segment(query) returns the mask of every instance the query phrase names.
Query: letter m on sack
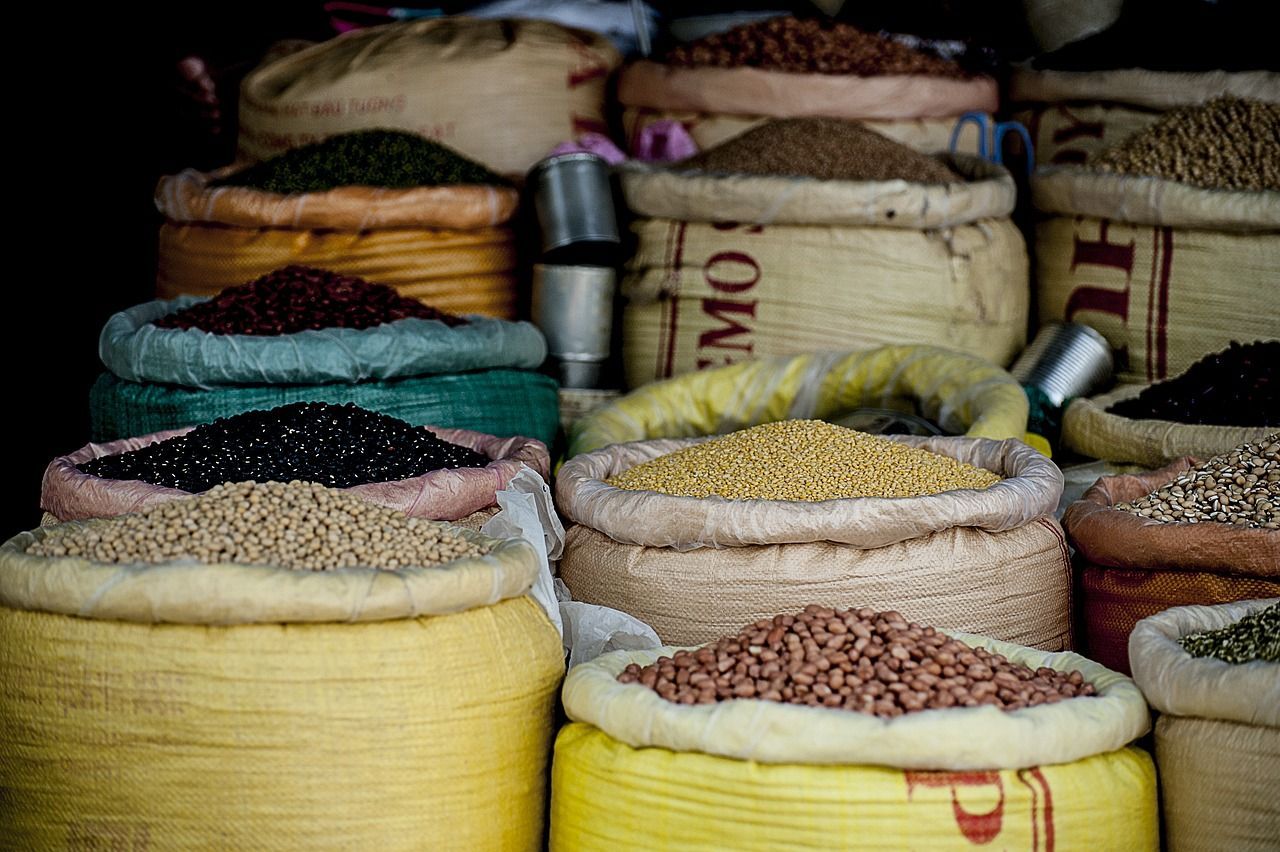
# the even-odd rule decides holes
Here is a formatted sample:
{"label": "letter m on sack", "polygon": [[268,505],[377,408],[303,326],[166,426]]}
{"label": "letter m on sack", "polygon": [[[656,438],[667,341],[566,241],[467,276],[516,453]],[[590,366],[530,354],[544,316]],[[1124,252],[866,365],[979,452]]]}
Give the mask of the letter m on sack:
{"label": "letter m on sack", "polygon": [[[1116,346],[1116,341],[1126,339],[1129,323],[1132,276],[1135,259],[1135,240],[1131,238],[1128,242],[1112,242],[1109,238],[1110,220],[1097,220],[1097,235],[1081,233],[1091,227],[1087,220],[1076,218],[1069,272],[1073,285],[1065,306],[1064,321],[1073,322],[1080,313],[1104,314],[1117,318],[1122,326],[1119,332],[1107,335],[1119,351],[1122,363],[1127,361],[1127,346]],[[1121,288],[1098,286],[1102,277],[1114,278],[1123,275]],[[1101,326],[1098,331],[1107,332]]]}

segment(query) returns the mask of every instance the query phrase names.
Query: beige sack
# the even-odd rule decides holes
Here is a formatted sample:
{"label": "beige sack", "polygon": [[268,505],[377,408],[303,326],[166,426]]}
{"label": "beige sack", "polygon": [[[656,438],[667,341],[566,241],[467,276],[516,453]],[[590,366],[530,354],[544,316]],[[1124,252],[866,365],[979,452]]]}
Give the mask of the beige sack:
{"label": "beige sack", "polygon": [[1241,444],[1263,438],[1275,431],[1275,426],[1241,427],[1213,425],[1194,425],[1154,419],[1135,419],[1108,413],[1107,409],[1117,402],[1138,396],[1147,386],[1122,386],[1110,392],[1093,398],[1077,398],[1070,403],[1063,417],[1062,438],[1068,448],[1082,455],[1107,461],[1133,463],[1150,468],[1161,467],[1182,456],[1208,457],[1226,452]]}
{"label": "beige sack", "polygon": [[649,218],[633,225],[639,244],[621,288],[627,302],[623,316],[623,357],[627,383],[632,387],[696,370],[766,356],[903,344],[931,344],[973,354],[1002,366],[1008,364],[1024,346],[1030,298],[1025,245],[1018,229],[1007,219],[989,219],[940,231],[908,228],[706,224]]}
{"label": "beige sack", "polygon": [[1177,642],[1190,633],[1219,629],[1279,601],[1275,598],[1209,607],[1191,606],[1173,608],[1138,623],[1129,639],[1129,653],[1135,680],[1154,709],[1162,713],[1156,725],[1156,749],[1167,843],[1170,852],[1208,852],[1212,850],[1271,850],[1280,836],[1280,684],[1280,664],[1260,661],[1234,665],[1210,658],[1192,658]]}
{"label": "beige sack", "polygon": [[638,463],[706,439],[658,440],[615,445],[567,460],[557,481],[557,504],[576,525],[569,530],[559,572],[576,599],[621,609],[650,624],[667,644],[706,642],[756,620],[813,603],[898,609],[914,620],[944,628],[971,631],[1048,650],[1069,648],[1070,564],[1063,533],[1051,517],[1063,484],[1057,466],[1020,442],[962,438],[898,439],[993,470],[1007,478],[983,492],[961,491],[904,500],[868,498],[807,503],[679,497],[613,488],[601,481]]}
{"label": "beige sack", "polygon": [[1280,265],[1280,193],[1212,191],[1156,178],[1098,174],[1074,167],[1050,168],[1032,180],[1036,205],[1053,214],[1036,227],[1039,317],[1041,321],[1080,321],[1095,327],[1121,354],[1117,378],[1124,383],[1147,383],[1181,373],[1206,354],[1226,348],[1230,342],[1280,338],[1280,300],[1268,296],[1274,288],[1274,269]]}
{"label": "beige sack", "polygon": [[261,66],[246,77],[241,88],[239,154],[253,161],[338,133],[367,128],[405,129],[439,140],[504,175],[522,174],[556,145],[584,131],[606,132],[603,112],[607,77],[620,62],[619,54],[605,37],[533,20],[487,20],[453,17],[391,24],[346,34]]}

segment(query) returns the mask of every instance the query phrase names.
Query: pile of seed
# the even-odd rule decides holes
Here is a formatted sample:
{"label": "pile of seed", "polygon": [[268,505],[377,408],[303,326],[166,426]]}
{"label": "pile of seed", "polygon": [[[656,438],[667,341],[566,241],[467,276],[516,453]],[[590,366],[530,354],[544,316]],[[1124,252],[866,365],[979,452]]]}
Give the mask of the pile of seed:
{"label": "pile of seed", "polygon": [[1117,402],[1107,409],[1111,413],[1134,419],[1152,418],[1191,424],[1237,426],[1280,426],[1280,341],[1261,341],[1244,345],[1233,341],[1227,350],[1201,358],[1180,376],[1148,387],[1135,397]]}
{"label": "pile of seed", "polygon": [[1103,170],[1127,174],[1156,176],[1206,188],[1257,191],[1280,191],[1280,104],[1223,96],[1202,105],[1173,110],[1152,125],[1102,153],[1091,165]]}
{"label": "pile of seed", "polygon": [[346,186],[363,186],[406,189],[415,187],[470,184],[503,185],[508,181],[444,145],[409,132],[373,128],[332,136],[319,142],[296,148],[212,182],[210,186],[242,186],[280,194],[320,192]]}
{"label": "pile of seed", "polygon": [[886,137],[855,121],[826,118],[799,118],[771,120],[679,163],[676,167],[716,173],[809,177],[825,180],[870,181],[902,180],[925,184],[942,184],[959,182],[963,179],[940,161]]}
{"label": "pile of seed", "polygon": [[815,501],[863,497],[915,497],[959,489],[985,489],[1001,480],[995,474],[948,457],[847,428],[815,420],[785,420],[752,427],[650,460],[612,477],[607,483],[623,489],[655,491],[671,495],[697,497],[719,496],[728,499]]}
{"label": "pile of seed", "polygon": [[1163,523],[1195,523],[1216,522],[1244,527],[1274,530],[1280,529],[1280,432],[1255,443],[1246,443],[1184,472],[1167,485],[1133,502],[1115,504],[1115,508]]}
{"label": "pile of seed", "polygon": [[1242,664],[1257,660],[1280,663],[1280,602],[1246,616],[1235,623],[1217,630],[1195,633],[1182,638],[1179,643],[1192,657],[1212,657],[1231,664]]}
{"label": "pile of seed", "polygon": [[94,459],[77,466],[82,473],[110,479],[137,480],[191,492],[201,492],[225,482],[301,480],[339,488],[411,478],[441,469],[485,467],[490,461],[485,455],[443,440],[424,428],[352,404],[296,403],[265,411],[253,411],[225,418],[197,427],[188,433],[129,452]]}
{"label": "pile of seed", "polygon": [[160,504],[139,514],[127,515],[67,531],[55,531],[29,546],[28,553],[50,557],[77,557],[104,563],[158,563],[178,561],[272,565],[301,570],[318,571],[357,566],[388,570],[436,565],[489,552],[489,546],[469,542],[444,523],[406,517],[403,513],[365,502],[356,497],[315,484],[297,482],[227,483],[199,496]]}
{"label": "pile of seed", "polygon": [[923,710],[988,705],[1009,711],[1096,694],[1078,671],[1062,672],[1046,667],[1032,669],[980,648],[973,648],[932,628],[910,623],[900,613],[862,608],[842,611],[811,604],[800,613],[760,620],[737,633],[693,651],[679,651],[643,668],[632,663],[616,678],[622,683],[641,683],[673,703],[691,705],[752,698],[785,703],[843,709],[889,718]]}
{"label": "pile of seed", "polygon": [[868,76],[909,74],[961,78],[969,75],[958,64],[908,47],[887,37],[866,32],[844,23],[782,16],[744,25],[674,48],[664,57],[667,64],[684,67],[710,67],[731,68],[749,66],[773,71]]}
{"label": "pile of seed", "polygon": [[171,329],[198,329],[215,334],[269,336],[332,328],[364,329],[407,318],[438,320],[451,327],[466,324],[467,320],[435,309],[417,300],[401,296],[394,288],[326,270],[291,264],[245,284],[229,288],[212,298],[156,320],[156,327]]}

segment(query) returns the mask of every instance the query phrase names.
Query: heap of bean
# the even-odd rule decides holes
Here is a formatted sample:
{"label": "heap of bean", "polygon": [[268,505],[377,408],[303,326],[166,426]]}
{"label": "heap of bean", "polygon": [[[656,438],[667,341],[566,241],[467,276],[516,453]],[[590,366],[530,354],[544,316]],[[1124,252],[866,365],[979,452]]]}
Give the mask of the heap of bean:
{"label": "heap of bean", "polygon": [[1115,508],[1163,523],[1223,523],[1249,528],[1275,530],[1280,529],[1280,432],[1256,442],[1243,444],[1226,453],[1216,456],[1176,477],[1172,482],[1135,501],[1116,504]]}
{"label": "heap of bean", "polygon": [[1257,660],[1280,663],[1280,602],[1242,618],[1238,621],[1221,629],[1190,634],[1180,639],[1180,644],[1191,656],[1199,658],[1210,657],[1232,664],[1242,664]]}
{"label": "heap of bean", "polygon": [[227,288],[213,298],[160,318],[153,323],[158,327],[169,329],[197,329],[216,334],[269,336],[332,328],[364,329],[407,318],[438,320],[451,327],[466,324],[467,320],[435,309],[417,300],[401,296],[394,288],[326,270],[291,264],[243,285]]}
{"label": "heap of bean", "polygon": [[318,142],[293,149],[212,182],[210,186],[242,186],[280,194],[320,192],[346,186],[362,186],[405,189],[414,187],[469,184],[506,185],[508,181],[446,146],[413,133],[398,130],[370,129],[335,135]]}
{"label": "heap of bean", "polygon": [[705,66],[727,68],[750,66],[774,71],[869,76],[907,74],[961,78],[968,75],[958,64],[911,48],[887,37],[866,32],[844,23],[782,16],[736,27],[675,48],[665,56],[666,64],[684,67]]}
{"label": "heap of bean", "polygon": [[915,497],[959,489],[985,489],[1001,480],[993,473],[945,456],[858,431],[816,420],[790,420],[764,424],[694,445],[635,466],[609,479],[607,483],[623,489],[655,491],[671,495],[698,497],[718,496],[728,499],[815,501],[861,497]]}
{"label": "heap of bean", "polygon": [[479,452],[442,440],[427,429],[352,404],[296,403],[265,411],[253,411],[225,418],[197,427],[188,433],[129,452],[97,458],[78,465],[80,472],[103,478],[137,480],[191,492],[201,492],[225,482],[302,480],[338,488],[411,478],[439,469],[485,467],[491,460]]}
{"label": "heap of bean", "polygon": [[488,553],[490,546],[467,541],[447,524],[414,518],[316,484],[297,482],[227,483],[199,496],[160,504],[140,513],[79,526],[57,528],[27,548],[30,554],[49,557],[77,557],[101,563],[159,563],[184,561],[270,565],[314,571],[357,566],[387,570],[431,566]]}
{"label": "heap of bean", "polygon": [[768,121],[678,164],[677,168],[719,173],[809,177],[824,180],[865,181],[902,180],[925,184],[958,183],[962,178],[940,161],[880,134],[855,121],[826,118],[797,118]]}
{"label": "heap of bean", "polygon": [[1130,136],[1117,145],[1101,153],[1091,165],[1103,170],[1127,174],[1156,176],[1206,188],[1257,191],[1280,191],[1280,104],[1224,96],[1200,105],[1173,110],[1149,127]]}
{"label": "heap of bean", "polygon": [[811,604],[800,613],[759,620],[738,633],[691,651],[678,651],[647,666],[628,665],[617,679],[623,683],[638,683],[656,691],[663,698],[678,704],[705,704],[734,699],[754,699],[848,710],[889,718],[923,710],[988,705],[1009,711],[1096,694],[1079,671],[1062,672],[1046,667],[1032,669],[981,648],[973,648],[930,627],[913,624],[897,611],[877,612],[868,608],[841,610]]}
{"label": "heap of bean", "polygon": [[1191,424],[1238,426],[1280,426],[1280,341],[1260,341],[1244,345],[1233,341],[1227,350],[1201,358],[1180,376],[1148,386],[1139,395],[1110,405],[1108,412],[1128,418],[1151,418]]}

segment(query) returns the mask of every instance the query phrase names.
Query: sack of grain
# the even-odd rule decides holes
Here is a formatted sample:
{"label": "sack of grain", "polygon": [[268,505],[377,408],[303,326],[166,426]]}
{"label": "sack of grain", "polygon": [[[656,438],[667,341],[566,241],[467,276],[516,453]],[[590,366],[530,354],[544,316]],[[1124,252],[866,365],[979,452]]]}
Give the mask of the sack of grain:
{"label": "sack of grain", "polygon": [[[1280,301],[1258,296],[1269,291],[1280,256],[1280,191],[1261,163],[1233,174],[1216,174],[1196,163],[1188,166],[1202,176],[1197,185],[1170,178],[1108,172],[1069,166],[1041,169],[1031,183],[1035,208],[1050,215],[1035,229],[1040,321],[1083,321],[1101,332],[1119,353],[1118,380],[1143,384],[1181,373],[1204,354],[1224,349],[1231,341],[1280,338]],[[1157,131],[1179,121],[1186,131],[1199,115],[1234,111],[1241,102],[1217,101],[1194,111],[1177,111],[1129,142],[1149,140],[1173,166],[1182,161],[1185,140],[1157,139]],[[1236,154],[1223,159],[1211,151],[1223,143],[1207,136],[1208,128],[1200,134],[1203,152],[1216,160],[1218,170],[1237,167]],[[1237,127],[1234,144],[1249,147],[1248,133],[1273,132],[1261,127]],[[1230,189],[1230,183],[1247,176],[1270,189]],[[1163,168],[1161,162],[1127,163],[1124,170]],[[1261,158],[1269,156],[1264,144],[1251,149]]]}
{"label": "sack of grain", "polygon": [[999,440],[1024,436],[1029,403],[1020,385],[1003,370],[979,358],[931,346],[899,346],[852,353],[825,353],[764,359],[693,373],[647,385],[585,417],[570,430],[568,457],[614,444],[658,438],[682,438],[721,434],[779,419],[812,419],[835,420],[855,408],[870,407],[908,411],[936,421],[946,431]]}
{"label": "sack of grain", "polygon": [[156,191],[155,202],[165,221],[160,228],[156,293],[164,299],[182,295],[210,296],[281,267],[297,264],[368,278],[448,312],[514,318],[516,311],[516,249],[513,231],[505,225],[515,213],[518,197],[514,188],[497,186],[431,186],[402,189],[343,186],[323,192],[281,194],[238,186],[209,186],[210,179],[229,175],[229,169],[209,175],[188,171],[161,179]]}
{"label": "sack of grain", "polygon": [[1226,94],[1280,103],[1280,74],[1270,71],[1162,72],[1136,68],[1081,72],[1019,68],[1012,75],[1009,98],[1013,105],[1013,118],[1026,126],[1031,133],[1037,162],[1046,165],[1085,164],[1102,151],[1156,122],[1165,110],[1202,103]]}
{"label": "sack of grain", "polygon": [[1152,707],[1160,713],[1155,726],[1155,743],[1167,848],[1172,852],[1207,852],[1211,850],[1272,850],[1280,833],[1280,700],[1280,663],[1256,660],[1235,665],[1218,659],[1191,657],[1179,642],[1190,634],[1221,629],[1280,602],[1275,598],[1214,606],[1181,606],[1141,620],[1129,638],[1129,654],[1137,684]]}
{"label": "sack of grain", "polygon": [[[536,553],[525,541],[501,541],[490,554],[423,569],[312,571],[244,564],[112,564],[26,553],[27,547],[75,524],[20,534],[0,548],[0,787],[5,790],[5,836],[20,848],[262,848],[419,848],[427,837],[439,849],[539,849],[543,841],[547,766],[557,688],[564,670],[560,636],[528,593],[538,569]],[[465,541],[494,543],[486,536],[455,529]]]}
{"label": "sack of grain", "polygon": [[[545,443],[522,437],[504,438],[458,429],[430,429],[441,440],[474,450],[493,460],[483,468],[439,469],[417,477],[355,486],[347,490],[369,502],[393,508],[413,517],[452,521],[496,505],[496,493],[507,487],[511,480],[526,464],[546,479],[550,475],[550,459]],[[81,472],[76,466],[97,458],[130,452],[192,431],[186,427],[103,444],[91,444],[53,460],[43,474],[40,507],[60,521],[105,518],[138,511],[163,502],[190,496],[189,492],[136,480],[108,479]]]}
{"label": "sack of grain", "polygon": [[474,317],[464,324],[450,325],[435,319],[407,318],[365,328],[329,328],[270,335],[208,333],[197,328],[161,328],[154,322],[205,301],[201,298],[188,296],[145,303],[112,315],[104,326],[99,339],[99,354],[104,364],[116,377],[135,382],[152,382],[202,389],[232,385],[349,383],[489,369],[537,369],[546,356],[546,344],[540,331],[530,323]]}
{"label": "sack of grain", "polygon": [[1114,507],[1139,499],[1165,486],[1196,465],[1189,457],[1147,474],[1103,477],[1064,513],[1063,524],[1079,555],[1077,600],[1084,634],[1081,640],[1091,657],[1113,669],[1129,673],[1129,638],[1136,623],[1171,607],[1193,604],[1206,606],[1280,595],[1280,530],[1252,529],[1221,523],[1162,523]]}
{"label": "sack of grain", "polygon": [[1008,712],[992,707],[933,709],[884,720],[855,711],[749,699],[687,706],[668,701],[644,685],[616,681],[627,664],[647,665],[676,649],[609,654],[570,671],[562,694],[566,713],[573,722],[558,735],[552,769],[551,849],[606,850],[629,848],[835,849],[996,847],[1036,849],[1058,847],[1125,850],[1159,848],[1155,771],[1148,754],[1128,744],[1150,728],[1145,702],[1131,681],[1072,653],[1056,654],[953,632],[953,637],[1029,666],[1078,671],[1099,695]]}
{"label": "sack of grain", "polygon": [[958,156],[929,162],[944,163],[965,179],[947,184],[911,183],[904,180],[852,181],[723,174],[643,167],[628,168],[621,179],[628,204],[648,217],[633,224],[639,243],[621,288],[627,302],[623,316],[623,360],[629,386],[756,357],[826,350],[837,340],[842,348],[865,348],[887,344],[938,344],[1006,365],[1024,345],[1030,296],[1023,238],[1008,217],[1014,205],[1014,182],[1004,169],[974,158]]}
{"label": "sack of grain", "polygon": [[895,608],[941,628],[969,630],[1054,651],[1069,647],[1070,566],[1063,533],[1052,517],[1062,488],[1062,475],[1053,463],[1020,441],[961,438],[893,438],[900,443],[931,451],[993,472],[1004,479],[983,491],[961,490],[904,499],[859,498],[805,502],[687,497],[618,488],[604,481],[645,461],[697,444],[707,439],[664,439],[618,444],[570,458],[560,469],[556,485],[557,507],[575,525],[568,530],[559,573],[576,599],[620,609],[652,626],[665,643],[681,644],[708,640],[746,623],[819,600],[830,604]]}
{"label": "sack of grain", "polygon": [[109,372],[103,373],[89,390],[90,440],[101,442],[198,425],[235,414],[300,402],[351,403],[405,420],[415,426],[431,425],[449,429],[462,429],[505,437],[521,435],[551,445],[559,427],[557,384],[551,377],[528,370],[497,369],[344,384],[288,385],[235,385],[204,390],[122,380]]}

